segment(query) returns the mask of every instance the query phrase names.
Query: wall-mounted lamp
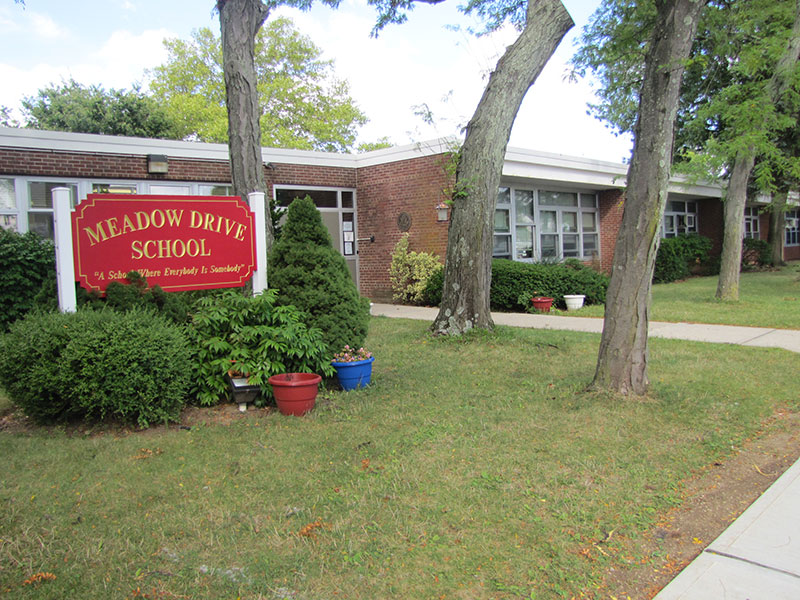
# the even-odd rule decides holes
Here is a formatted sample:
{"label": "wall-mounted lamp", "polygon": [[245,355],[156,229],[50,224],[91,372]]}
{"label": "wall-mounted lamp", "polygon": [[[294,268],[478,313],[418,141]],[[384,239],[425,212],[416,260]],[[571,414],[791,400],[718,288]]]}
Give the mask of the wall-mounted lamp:
{"label": "wall-mounted lamp", "polygon": [[448,214],[449,206],[443,202],[440,202],[435,208],[437,212],[437,221],[448,221]]}
{"label": "wall-mounted lamp", "polygon": [[147,157],[147,166],[149,174],[164,174],[168,173],[168,157],[165,155],[148,154]]}

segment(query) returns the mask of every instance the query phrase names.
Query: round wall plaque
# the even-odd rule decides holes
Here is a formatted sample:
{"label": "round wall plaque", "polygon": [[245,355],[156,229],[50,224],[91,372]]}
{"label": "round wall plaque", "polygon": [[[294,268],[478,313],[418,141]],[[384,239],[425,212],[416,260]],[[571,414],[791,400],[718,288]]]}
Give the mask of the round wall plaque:
{"label": "round wall plaque", "polygon": [[410,214],[403,212],[398,215],[397,222],[398,228],[401,232],[405,232],[410,229],[412,220]]}

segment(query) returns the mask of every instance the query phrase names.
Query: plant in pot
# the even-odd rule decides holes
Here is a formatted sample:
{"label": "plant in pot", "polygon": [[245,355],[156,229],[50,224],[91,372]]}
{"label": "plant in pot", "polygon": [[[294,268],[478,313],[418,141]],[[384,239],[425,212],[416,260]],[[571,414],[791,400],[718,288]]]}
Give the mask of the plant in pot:
{"label": "plant in pot", "polygon": [[336,371],[338,381],[343,390],[347,391],[368,385],[371,379],[372,366],[375,359],[371,352],[362,347],[356,350],[345,344],[341,352],[334,354],[332,365]]}
{"label": "plant in pot", "polygon": [[554,299],[553,297],[547,296],[539,292],[533,291],[531,299],[531,303],[534,310],[538,312],[549,313],[553,303]]}
{"label": "plant in pot", "polygon": [[228,398],[231,393],[231,382],[238,379],[240,383],[258,387],[253,402],[257,405],[263,405],[275,394],[276,386],[268,381],[271,376],[304,373],[332,377],[335,371],[330,364],[330,356],[319,329],[306,327],[303,314],[291,306],[276,306],[276,291],[271,289],[252,298],[235,290],[199,299],[195,305],[189,330],[196,348],[193,358],[194,393],[202,406],[213,405]]}

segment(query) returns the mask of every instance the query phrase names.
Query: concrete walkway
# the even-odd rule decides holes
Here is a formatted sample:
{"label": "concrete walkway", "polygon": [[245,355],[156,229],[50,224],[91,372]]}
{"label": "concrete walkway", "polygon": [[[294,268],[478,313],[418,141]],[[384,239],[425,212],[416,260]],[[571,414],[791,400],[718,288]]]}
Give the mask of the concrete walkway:
{"label": "concrete walkway", "polygon": [[[791,330],[751,327],[683,323],[651,322],[649,326],[649,333],[652,337],[688,340],[702,342],[734,344],[748,346],[771,347],[781,348],[800,353],[800,330]],[[496,324],[520,327],[602,333],[603,320],[599,318],[560,316],[551,316],[542,314],[512,313],[493,312],[492,317]],[[382,304],[372,304],[372,315],[433,321],[439,310],[435,308]]]}
{"label": "concrete walkway", "polygon": [[[656,596],[653,600],[800,600],[800,460],[791,467],[684,570]],[[650,322],[650,336],[706,342],[782,348],[800,353],[800,331],[747,327],[678,323]],[[495,323],[511,326],[602,333],[603,319],[591,318],[505,313],[492,313]],[[372,314],[393,317],[433,321],[439,309],[381,304],[373,304]]]}

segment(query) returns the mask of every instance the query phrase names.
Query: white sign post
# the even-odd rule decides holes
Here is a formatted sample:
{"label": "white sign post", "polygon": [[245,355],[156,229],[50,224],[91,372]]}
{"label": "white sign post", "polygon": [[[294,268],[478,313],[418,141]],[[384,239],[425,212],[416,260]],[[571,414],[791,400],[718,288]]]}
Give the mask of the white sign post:
{"label": "white sign post", "polygon": [[72,208],[71,203],[71,192],[69,188],[58,187],[53,189],[54,227],[59,308],[63,312],[75,312],[77,308],[71,219]]}
{"label": "white sign post", "polygon": [[248,198],[250,209],[254,213],[255,223],[256,245],[256,259],[257,263],[252,280],[254,297],[267,289],[267,258],[266,235],[266,220],[265,197],[264,192],[253,192],[248,194]]}

